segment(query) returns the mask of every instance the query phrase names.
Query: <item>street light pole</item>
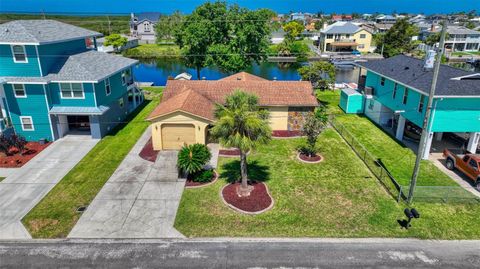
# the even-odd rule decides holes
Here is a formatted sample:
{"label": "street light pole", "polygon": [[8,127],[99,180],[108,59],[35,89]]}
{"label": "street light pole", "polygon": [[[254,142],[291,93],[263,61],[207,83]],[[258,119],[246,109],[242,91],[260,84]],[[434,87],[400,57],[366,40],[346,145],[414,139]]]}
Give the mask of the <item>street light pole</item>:
{"label": "street light pole", "polygon": [[430,118],[436,87],[437,82],[443,54],[444,51],[446,31],[447,26],[444,20],[442,27],[442,29],[439,47],[434,68],[433,77],[432,83],[429,95],[428,103],[424,117],[421,137],[418,150],[415,164],[410,184],[409,192],[407,202],[409,204],[412,202],[420,167],[421,161],[426,149],[426,144],[429,137],[429,130]]}

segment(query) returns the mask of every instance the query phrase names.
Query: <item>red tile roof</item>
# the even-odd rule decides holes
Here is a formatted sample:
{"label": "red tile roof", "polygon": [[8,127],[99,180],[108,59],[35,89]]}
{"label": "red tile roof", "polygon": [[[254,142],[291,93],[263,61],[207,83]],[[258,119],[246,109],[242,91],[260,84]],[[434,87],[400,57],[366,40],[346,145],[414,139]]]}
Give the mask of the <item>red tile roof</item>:
{"label": "red tile roof", "polygon": [[311,107],[318,106],[318,101],[314,95],[313,88],[310,82],[302,81],[271,81],[243,72],[215,81],[197,80],[168,80],[161,102],[155,110],[149,115],[148,119],[159,117],[177,111],[183,111],[214,121],[213,111],[215,103],[224,104],[226,96],[236,90],[240,90],[255,94],[259,97],[259,106],[282,106]]}

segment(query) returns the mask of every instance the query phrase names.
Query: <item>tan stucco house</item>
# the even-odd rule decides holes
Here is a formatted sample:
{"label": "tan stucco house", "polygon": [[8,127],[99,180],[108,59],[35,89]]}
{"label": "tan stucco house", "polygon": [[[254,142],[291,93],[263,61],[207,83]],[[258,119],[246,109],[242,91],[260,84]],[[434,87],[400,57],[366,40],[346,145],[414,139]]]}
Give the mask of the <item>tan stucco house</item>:
{"label": "tan stucco house", "polygon": [[214,109],[216,103],[223,104],[226,96],[238,89],[259,96],[259,104],[270,111],[270,124],[273,131],[301,131],[305,114],[314,109],[318,104],[310,82],[302,81],[271,81],[247,73],[243,72],[218,80],[213,81],[201,80],[197,81],[183,80],[168,80],[161,102],[147,118],[151,122],[152,138],[154,150],[172,150],[181,148],[184,144],[207,143],[209,127],[215,122]]}
{"label": "tan stucco house", "polygon": [[319,47],[322,52],[337,52],[350,51],[357,50],[361,52],[369,52],[371,47],[372,37],[372,33],[368,30],[357,25],[351,22],[340,21],[328,26],[321,31],[320,36],[320,45]]}

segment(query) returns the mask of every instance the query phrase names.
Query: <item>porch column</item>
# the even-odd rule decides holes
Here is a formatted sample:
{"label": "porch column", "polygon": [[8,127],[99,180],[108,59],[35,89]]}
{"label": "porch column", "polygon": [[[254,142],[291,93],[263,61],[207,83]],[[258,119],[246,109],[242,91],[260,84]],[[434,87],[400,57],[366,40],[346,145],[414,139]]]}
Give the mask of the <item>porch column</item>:
{"label": "porch column", "polygon": [[431,151],[431,146],[434,134],[432,131],[431,133],[429,133],[427,138],[424,152],[422,158],[423,160],[427,160],[429,159],[430,149]]}
{"label": "porch column", "polygon": [[398,123],[396,133],[396,138],[400,141],[404,140],[403,139],[404,131],[406,120],[402,115],[400,115],[398,121]]}
{"label": "porch column", "polygon": [[435,140],[437,141],[441,141],[443,137],[443,132],[438,132],[436,133],[435,134]]}
{"label": "porch column", "polygon": [[472,132],[471,134],[470,132],[470,137],[468,142],[467,151],[468,151],[474,154],[476,153],[480,139],[480,133],[478,132]]}

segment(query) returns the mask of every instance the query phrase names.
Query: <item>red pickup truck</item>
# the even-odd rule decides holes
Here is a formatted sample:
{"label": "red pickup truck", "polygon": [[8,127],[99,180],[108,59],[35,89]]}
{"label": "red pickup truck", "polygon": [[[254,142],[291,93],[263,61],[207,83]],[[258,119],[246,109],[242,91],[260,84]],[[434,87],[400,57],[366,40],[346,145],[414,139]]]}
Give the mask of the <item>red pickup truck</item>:
{"label": "red pickup truck", "polygon": [[446,159],[446,167],[451,170],[457,169],[463,173],[469,178],[473,181],[474,185],[479,192],[480,190],[480,155],[477,155],[469,153],[464,154],[464,152],[462,151],[450,149],[444,149],[443,155]]}

